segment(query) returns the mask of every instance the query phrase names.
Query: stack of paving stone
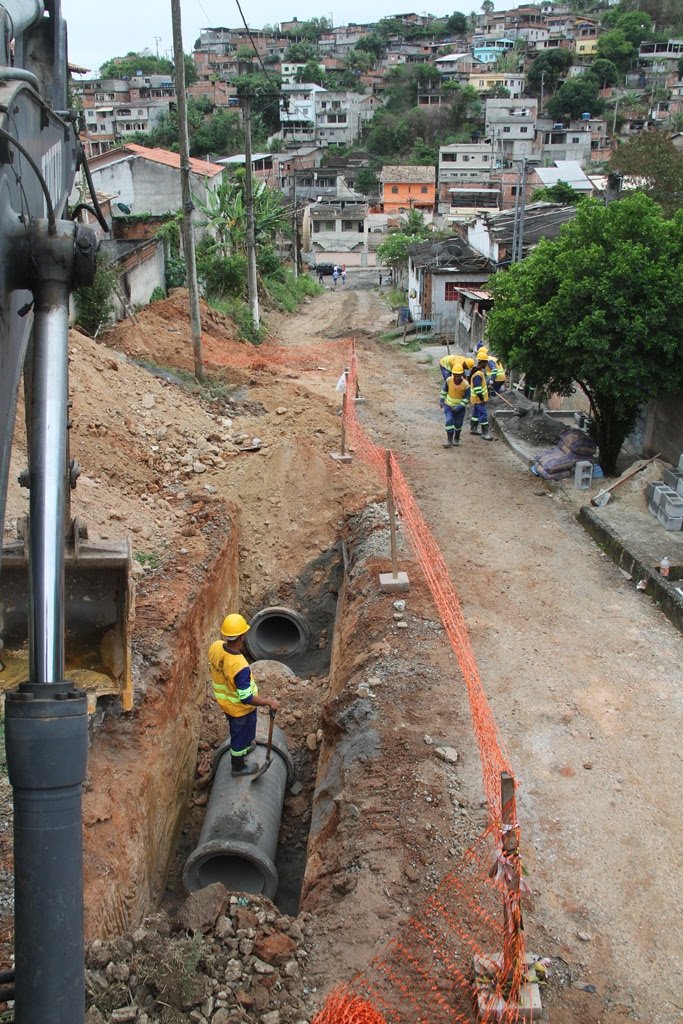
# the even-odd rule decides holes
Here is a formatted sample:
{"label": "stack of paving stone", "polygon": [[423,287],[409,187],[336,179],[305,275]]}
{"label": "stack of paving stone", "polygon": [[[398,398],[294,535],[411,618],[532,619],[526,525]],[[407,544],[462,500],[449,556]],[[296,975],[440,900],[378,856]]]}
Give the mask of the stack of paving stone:
{"label": "stack of paving stone", "polygon": [[667,531],[680,531],[683,527],[683,453],[679,458],[678,469],[665,469],[662,480],[649,482],[646,486],[646,495],[649,511]]}

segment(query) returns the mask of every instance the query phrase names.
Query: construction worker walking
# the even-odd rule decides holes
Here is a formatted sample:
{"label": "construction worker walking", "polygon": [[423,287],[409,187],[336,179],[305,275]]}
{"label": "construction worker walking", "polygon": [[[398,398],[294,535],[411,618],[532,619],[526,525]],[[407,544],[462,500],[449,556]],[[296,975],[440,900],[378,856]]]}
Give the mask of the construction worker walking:
{"label": "construction worker walking", "polygon": [[260,697],[248,663],[243,653],[246,634],[251,627],[241,614],[231,613],[225,617],[221,626],[221,638],[210,645],[208,656],[214,698],[227,716],[229,725],[232,774],[236,776],[255,774],[259,765],[246,763],[246,755],[254,750],[258,707],[268,707],[275,711],[280,708],[280,703],[274,698]]}
{"label": "construction worker walking", "polygon": [[470,386],[463,374],[463,366],[461,362],[453,362],[452,372],[442,386],[440,397],[440,407],[444,409],[445,419],[446,441],[442,447],[446,448],[459,446],[461,433],[465,412],[470,396]]}
{"label": "construction worker walking", "polygon": [[478,434],[481,425],[481,436],[488,441],[494,440],[489,432],[487,404],[488,400],[487,374],[489,370],[488,359],[488,352],[484,347],[480,347],[477,353],[477,363],[470,376],[471,398],[473,408],[470,423],[470,434]]}

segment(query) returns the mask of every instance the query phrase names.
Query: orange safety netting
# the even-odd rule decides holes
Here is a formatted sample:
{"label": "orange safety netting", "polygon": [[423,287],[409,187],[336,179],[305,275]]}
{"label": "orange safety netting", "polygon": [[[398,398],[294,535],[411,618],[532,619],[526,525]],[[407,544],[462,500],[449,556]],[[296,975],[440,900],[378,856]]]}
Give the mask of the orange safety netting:
{"label": "orange safety netting", "polygon": [[227,366],[243,368],[263,369],[271,365],[283,368],[305,370],[316,370],[330,365],[331,360],[338,361],[348,355],[348,339],[336,339],[320,345],[292,346],[278,345],[266,342],[258,346],[246,343],[220,341],[205,335],[203,339],[203,352],[206,362],[214,366]]}
{"label": "orange safety netting", "polygon": [[480,755],[489,819],[488,828],[383,951],[349,983],[334,990],[312,1024],[467,1024],[473,1020],[513,1022],[523,1019],[517,998],[526,973],[521,911],[522,872],[514,796],[501,808],[501,776],[511,768],[480,678],[462,610],[443,558],[392,452],[387,463],[386,452],[371,442],[356,416],[357,358],[352,346],[344,410],[345,434],[356,455],[377,470],[391,488],[403,529],[426,580],[465,681],[476,740]]}
{"label": "orange safety netting", "polygon": [[346,441],[358,457],[375,469],[391,488],[404,531],[427,582],[465,681],[477,745],[479,750],[488,809],[489,826],[378,956],[347,984],[333,989],[312,1024],[469,1024],[474,1020],[512,1024],[526,1018],[517,1001],[527,970],[521,916],[522,868],[519,853],[519,835],[513,790],[504,809],[501,805],[501,776],[511,770],[499,731],[480,679],[462,610],[443,558],[392,452],[388,455],[389,479],[386,452],[369,439],[356,415],[358,372],[355,346],[344,340],[320,346],[295,347],[264,345],[257,349],[236,345],[221,347],[220,364],[257,367],[261,362],[301,369],[317,368],[332,356],[349,356],[343,420]]}

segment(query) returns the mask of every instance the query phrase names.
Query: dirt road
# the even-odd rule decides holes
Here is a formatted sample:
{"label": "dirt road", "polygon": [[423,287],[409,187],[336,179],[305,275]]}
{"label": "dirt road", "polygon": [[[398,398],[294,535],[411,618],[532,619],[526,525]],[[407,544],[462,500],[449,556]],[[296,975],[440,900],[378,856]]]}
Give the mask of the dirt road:
{"label": "dirt road", "polygon": [[571,505],[532,476],[499,438],[491,445],[464,432],[461,449],[444,451],[436,366],[419,366],[401,351],[361,337],[387,323],[386,308],[375,291],[329,292],[279,327],[281,341],[297,344],[353,332],[358,340],[362,390],[368,401],[358,411],[371,438],[395,451],[444,555],[463,606],[482,677],[521,786],[519,803],[525,858],[533,893],[526,919],[529,947],[539,954],[562,958],[571,968],[572,985],[551,1008],[555,1022],[599,1022],[630,1018],[664,1024],[681,1019],[681,852],[676,780],[681,778],[681,639],[670,622],[621,575],[576,522]]}

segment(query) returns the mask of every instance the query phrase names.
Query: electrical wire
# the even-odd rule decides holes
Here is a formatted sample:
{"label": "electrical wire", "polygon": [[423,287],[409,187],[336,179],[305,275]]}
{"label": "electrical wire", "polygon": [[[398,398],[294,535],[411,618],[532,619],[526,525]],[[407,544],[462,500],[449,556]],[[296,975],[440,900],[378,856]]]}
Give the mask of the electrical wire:
{"label": "electrical wire", "polygon": [[268,82],[271,86],[275,84],[271,79],[263,63],[260,53],[259,53],[250,30],[248,26],[239,0],[235,0],[238,9],[244,26],[259,64]]}

